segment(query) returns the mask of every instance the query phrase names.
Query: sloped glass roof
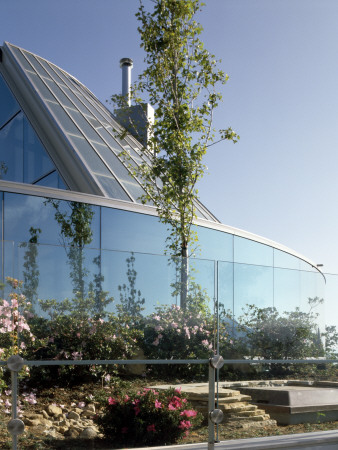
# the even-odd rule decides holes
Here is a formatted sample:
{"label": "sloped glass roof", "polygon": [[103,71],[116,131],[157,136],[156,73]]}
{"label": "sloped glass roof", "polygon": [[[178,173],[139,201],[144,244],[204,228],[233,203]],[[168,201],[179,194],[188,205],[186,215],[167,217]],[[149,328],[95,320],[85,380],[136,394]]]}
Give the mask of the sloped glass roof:
{"label": "sloped glass roof", "polygon": [[57,172],[54,164],[22,110],[19,104],[12,93],[0,72],[0,179],[2,180],[41,185],[63,189],[67,189],[61,178]]}
{"label": "sloped glass roof", "polygon": [[[31,100],[28,96],[33,96],[41,109],[47,128],[49,124],[58,135],[64,145],[53,149],[53,142],[51,138],[49,153],[60,159],[61,149],[64,153],[64,158],[71,158],[65,162],[63,170],[56,164],[59,171],[71,189],[100,195],[110,198],[139,203],[139,198],[144,194],[144,190],[139,180],[132,176],[120,156],[121,150],[128,150],[131,164],[136,166],[142,162],[149,163],[149,159],[142,149],[142,145],[133,137],[128,134],[122,141],[117,135],[121,127],[112,114],[85,86],[65,71],[44,59],[25,50],[6,42],[2,48],[4,53],[3,64],[8,60],[6,74],[10,77],[15,75],[15,86],[29,106]],[[219,221],[199,202],[196,206],[198,216],[213,221]],[[73,172],[71,177],[66,174],[67,165],[78,164],[79,174]],[[78,186],[75,182],[76,178],[82,179]],[[87,185],[83,184],[83,179],[87,179]],[[65,147],[70,148],[66,155]]]}

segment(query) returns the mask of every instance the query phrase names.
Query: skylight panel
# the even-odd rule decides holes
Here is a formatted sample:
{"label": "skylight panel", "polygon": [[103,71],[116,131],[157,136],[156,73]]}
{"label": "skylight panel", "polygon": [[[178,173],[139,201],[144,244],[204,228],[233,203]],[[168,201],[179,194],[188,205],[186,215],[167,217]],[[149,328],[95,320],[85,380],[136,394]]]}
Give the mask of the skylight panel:
{"label": "skylight panel", "polygon": [[65,109],[74,121],[80,130],[82,134],[84,134],[89,140],[94,141],[101,142],[102,140],[95,130],[85,118],[77,111],[71,108],[65,107]]}
{"label": "skylight panel", "polygon": [[91,145],[81,136],[69,134],[69,138],[75,147],[79,152],[82,158],[86,163],[88,167],[91,171],[102,175],[111,176],[111,174],[108,169],[93,149]]}
{"label": "skylight panel", "polygon": [[47,85],[50,90],[54,95],[60,104],[61,103],[63,106],[68,107],[74,107],[74,106],[71,102],[61,90],[56,83],[52,80],[48,78],[42,78],[43,80]]}
{"label": "skylight panel", "polygon": [[108,197],[122,200],[131,201],[131,199],[127,194],[120,184],[118,183],[116,179],[111,176],[109,177],[97,175],[97,178]]}

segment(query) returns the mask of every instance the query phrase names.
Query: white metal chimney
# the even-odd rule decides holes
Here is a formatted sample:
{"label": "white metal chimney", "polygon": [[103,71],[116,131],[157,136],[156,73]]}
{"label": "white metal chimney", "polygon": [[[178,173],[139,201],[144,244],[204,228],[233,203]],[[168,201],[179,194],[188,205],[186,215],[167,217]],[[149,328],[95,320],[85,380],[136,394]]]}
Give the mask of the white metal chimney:
{"label": "white metal chimney", "polygon": [[120,66],[122,69],[122,95],[127,97],[128,106],[131,106],[130,90],[131,82],[131,70],[133,66],[133,60],[129,58],[122,58],[120,61]]}

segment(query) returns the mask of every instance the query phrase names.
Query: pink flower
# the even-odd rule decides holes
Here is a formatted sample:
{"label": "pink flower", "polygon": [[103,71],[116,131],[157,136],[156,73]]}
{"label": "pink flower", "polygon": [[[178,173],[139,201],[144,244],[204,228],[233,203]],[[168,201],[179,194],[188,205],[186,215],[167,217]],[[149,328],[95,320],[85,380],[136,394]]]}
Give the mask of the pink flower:
{"label": "pink flower", "polygon": [[197,415],[197,411],[193,410],[185,410],[179,414],[182,416],[189,417],[195,417]]}
{"label": "pink flower", "polygon": [[162,403],[160,402],[156,399],[155,402],[155,408],[162,408]]}
{"label": "pink flower", "polygon": [[137,406],[135,406],[134,408],[135,414],[136,417],[141,411],[139,407]]}
{"label": "pink flower", "polygon": [[118,404],[118,401],[111,397],[109,397],[108,400],[108,404],[110,405],[114,405]]}
{"label": "pink flower", "polygon": [[191,423],[190,421],[182,420],[180,423],[179,428],[183,430],[185,429],[189,429],[191,427]]}
{"label": "pink flower", "polygon": [[150,424],[152,425],[148,425],[147,428],[147,432],[151,432],[150,431],[154,432],[156,431],[155,426],[154,424]]}
{"label": "pink flower", "polygon": [[170,410],[176,410],[177,408],[171,403],[169,403],[168,408]]}
{"label": "pink flower", "polygon": [[181,393],[181,389],[182,389],[180,386],[179,388],[175,388],[175,392],[179,393],[180,394]]}

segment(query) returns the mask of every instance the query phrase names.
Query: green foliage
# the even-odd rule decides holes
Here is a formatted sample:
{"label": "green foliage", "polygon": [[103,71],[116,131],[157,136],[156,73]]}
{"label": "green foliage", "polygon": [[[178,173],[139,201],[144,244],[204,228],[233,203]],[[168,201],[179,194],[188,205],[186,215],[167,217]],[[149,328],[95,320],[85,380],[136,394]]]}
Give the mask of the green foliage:
{"label": "green foliage", "polygon": [[137,273],[135,269],[135,257],[133,252],[130,257],[126,259],[127,267],[127,274],[128,284],[119,285],[118,288],[120,292],[120,305],[117,305],[117,309],[122,313],[130,315],[131,321],[134,325],[143,318],[141,313],[144,308],[145,300],[142,296],[141,291],[136,289],[136,283]]}
{"label": "green foliage", "polygon": [[336,326],[326,326],[325,329],[325,333],[324,331],[323,336],[325,340],[325,354],[327,358],[336,358],[338,355],[338,332]]}
{"label": "green foliage", "polygon": [[[215,338],[217,329],[214,316],[210,313],[200,313],[195,307],[183,309],[179,306],[171,305],[167,305],[156,308],[156,312],[145,318],[144,339],[142,347],[147,358],[152,359],[206,359],[213,355],[216,349],[216,343]],[[190,364],[186,365],[173,365],[170,369],[170,377],[175,376],[191,380],[193,378],[205,378],[207,375],[207,365]],[[151,375],[167,377],[168,369],[166,366],[161,366],[155,365],[151,367]],[[223,344],[228,338],[228,334],[224,326],[221,331],[220,340]]]}
{"label": "green foliage", "polygon": [[173,388],[157,392],[153,389],[144,389],[135,394],[119,389],[115,389],[106,401],[106,412],[96,419],[102,431],[115,448],[174,444],[181,438],[188,435],[191,428],[200,424],[202,419],[201,415],[191,408],[186,399],[179,390]]}
{"label": "green foliage", "polygon": [[[233,329],[231,339],[233,343],[233,354],[240,358],[257,359],[255,358],[284,360],[291,359],[303,359],[324,356],[324,348],[317,322],[318,314],[312,311],[324,301],[316,297],[312,299],[308,299],[309,310],[305,312],[296,307],[294,311],[280,313],[277,309],[272,307],[260,308],[254,305],[247,305],[246,309],[243,309],[243,315],[239,317],[237,322],[233,322]],[[270,375],[276,375],[281,376],[298,369],[297,367],[286,364],[272,364],[264,370],[268,370]]]}
{"label": "green foliage", "polygon": [[[129,328],[125,316],[110,313],[91,315],[91,311],[95,311],[95,299],[94,295],[88,298],[77,298],[60,302],[53,300],[41,301],[41,307],[51,318],[31,318],[31,329],[39,342],[44,340],[44,344],[30,349],[30,358],[35,359],[49,359],[70,360],[74,359],[97,360],[103,360],[126,359],[131,358],[137,347],[137,341],[141,339],[143,333],[137,329]],[[115,367],[64,366],[59,368],[51,367],[45,368],[43,372],[45,381],[50,381],[57,375],[59,379],[66,383],[80,383],[85,379],[89,379],[101,377],[103,373],[115,373]],[[32,372],[32,376],[41,376],[40,368]]]}
{"label": "green foliage", "polygon": [[85,279],[88,274],[88,270],[85,266],[84,247],[92,242],[92,231],[91,224],[94,214],[90,205],[78,202],[68,202],[69,211],[61,210],[61,201],[53,199],[49,199],[45,202],[51,204],[55,210],[55,219],[60,227],[60,234],[69,262],[71,269],[70,274],[73,284],[73,292],[85,296]]}
{"label": "green foliage", "polygon": [[21,243],[19,247],[26,248],[24,256],[23,273],[23,293],[28,301],[35,305],[37,301],[37,290],[39,283],[39,277],[40,273],[37,261],[38,253],[38,239],[42,229],[38,228],[30,227],[29,232],[31,236],[28,243]]}
{"label": "green foliage", "polygon": [[[153,12],[147,12],[141,0],[139,10],[136,15],[140,25],[138,29],[145,54],[146,69],[140,75],[132,90],[132,98],[137,105],[142,105],[143,101],[141,97],[146,97],[155,109],[154,123],[147,122],[149,139],[145,150],[146,160],[138,166],[134,165],[128,152],[122,152],[132,174],[140,179],[146,192],[141,198],[144,203],[151,202],[155,205],[160,219],[169,228],[168,246],[173,255],[187,256],[188,245],[196,239],[196,233],[192,228],[193,221],[196,217],[195,206],[198,196],[196,184],[206,170],[202,159],[211,143],[216,143],[212,120],[214,111],[222,97],[217,88],[226,83],[228,76],[218,69],[215,56],[208,52],[199,38],[203,28],[194,19],[195,14],[201,9],[202,3],[198,0],[155,0]],[[125,98],[117,95],[111,97],[114,104],[127,115]],[[220,132],[220,140],[228,139],[236,142],[238,136],[229,128]],[[121,132],[119,137],[124,137],[125,132]]]}

